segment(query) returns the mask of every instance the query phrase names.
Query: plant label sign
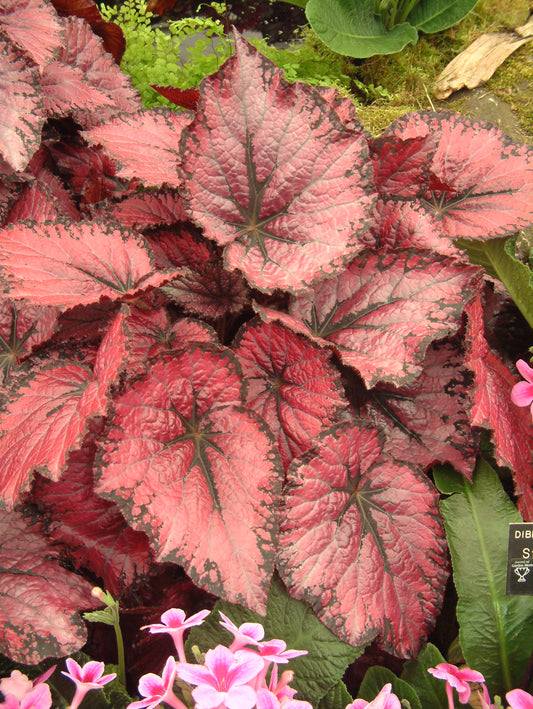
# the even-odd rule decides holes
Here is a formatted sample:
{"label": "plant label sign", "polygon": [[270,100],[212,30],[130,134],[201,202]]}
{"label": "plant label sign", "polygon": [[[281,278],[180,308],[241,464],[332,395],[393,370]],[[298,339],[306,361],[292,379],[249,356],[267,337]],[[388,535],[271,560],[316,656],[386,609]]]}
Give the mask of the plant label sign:
{"label": "plant label sign", "polygon": [[509,534],[507,564],[507,576],[506,595],[533,595],[533,523],[529,522],[523,523],[509,523]]}

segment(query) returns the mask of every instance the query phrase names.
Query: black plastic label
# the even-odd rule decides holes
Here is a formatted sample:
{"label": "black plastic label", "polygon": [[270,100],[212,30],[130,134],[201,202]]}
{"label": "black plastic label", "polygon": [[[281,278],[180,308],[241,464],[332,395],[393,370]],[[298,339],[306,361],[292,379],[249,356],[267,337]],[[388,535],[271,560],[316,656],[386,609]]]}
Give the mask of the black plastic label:
{"label": "black plastic label", "polygon": [[533,523],[509,523],[509,534],[507,564],[507,574],[506,595],[533,595]]}

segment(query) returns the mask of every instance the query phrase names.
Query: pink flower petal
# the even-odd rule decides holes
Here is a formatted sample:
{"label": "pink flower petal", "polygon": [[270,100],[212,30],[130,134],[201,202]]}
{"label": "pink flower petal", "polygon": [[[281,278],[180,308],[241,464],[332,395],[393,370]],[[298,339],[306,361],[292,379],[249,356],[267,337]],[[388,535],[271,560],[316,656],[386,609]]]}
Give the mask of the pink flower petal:
{"label": "pink flower petal", "polygon": [[531,384],[533,384],[533,369],[523,360],[521,359],[516,362],[516,366],[519,372],[524,379]]}
{"label": "pink flower petal", "polygon": [[533,401],[533,384],[523,381],[514,385],[511,392],[511,399],[514,404],[518,406],[529,406]]}
{"label": "pink flower petal", "polygon": [[512,709],[533,709],[533,696],[523,690],[519,689],[514,689],[506,694],[506,699]]}

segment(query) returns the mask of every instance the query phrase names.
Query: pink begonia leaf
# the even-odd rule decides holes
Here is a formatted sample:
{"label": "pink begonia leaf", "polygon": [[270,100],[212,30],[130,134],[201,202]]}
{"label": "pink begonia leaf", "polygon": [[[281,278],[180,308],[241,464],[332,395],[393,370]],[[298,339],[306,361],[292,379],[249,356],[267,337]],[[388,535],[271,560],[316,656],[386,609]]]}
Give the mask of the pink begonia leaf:
{"label": "pink begonia leaf", "polygon": [[56,337],[59,342],[93,343],[99,342],[108,330],[110,323],[120,308],[120,304],[107,300],[100,303],[96,303],[89,306],[81,306],[70,309],[62,313],[59,319],[59,329]]}
{"label": "pink begonia leaf", "polygon": [[427,347],[431,342],[456,332],[461,324],[461,314],[465,305],[476,293],[480,280],[480,269],[428,252],[407,251],[384,254],[366,252],[355,259],[340,276],[319,282],[314,289],[292,299],[289,311],[291,317],[301,319],[300,333],[306,331],[323,344],[332,347],[344,363],[358,370],[368,388],[382,380],[400,386],[414,380],[422,371],[422,363]]}
{"label": "pink begonia leaf", "polygon": [[348,407],[338,371],[329,363],[330,354],[278,323],[268,324],[253,322],[247,324],[239,334],[234,345],[234,350],[241,364],[248,384],[247,405],[263,417],[276,437],[283,465],[287,468],[292,459],[312,446],[317,435],[337,421],[339,413]]}
{"label": "pink begonia leaf", "polygon": [[146,532],[152,540],[158,560],[182,565],[197,585],[234,603],[241,603],[258,612],[265,612],[266,597],[273,570],[276,527],[276,506],[283,472],[272,436],[262,421],[242,407],[243,383],[237,362],[230,354],[203,346],[189,349],[177,355],[170,354],[153,363],[146,375],[115,400],[107,440],[102,445],[101,468],[95,492],[118,503],[131,526]]}
{"label": "pink begonia leaf", "polygon": [[323,85],[313,86],[315,92],[317,92],[335,112],[337,116],[346,127],[361,134],[368,142],[372,142],[372,136],[364,127],[360,121],[357,112],[354,102],[349,98],[340,94],[337,89]]}
{"label": "pink begonia leaf", "polygon": [[48,537],[78,569],[87,569],[103,582],[103,586],[115,597],[133,589],[150,574],[154,562],[147,535],[130,528],[116,505],[96,495],[93,490],[93,468],[95,448],[94,438],[87,438],[80,449],[70,454],[63,478],[56,483],[36,475],[33,491],[33,499],[44,516],[44,528]]}
{"label": "pink begonia leaf", "polygon": [[20,171],[24,169],[41,143],[41,131],[46,117],[43,106],[43,95],[40,86],[40,73],[38,67],[33,64],[26,54],[7,41],[0,31],[0,155],[14,171]]}
{"label": "pink begonia leaf", "polygon": [[475,466],[478,440],[470,424],[470,411],[472,404],[470,392],[471,376],[463,365],[464,358],[457,343],[446,341],[431,344],[426,353],[422,373],[412,384],[397,388],[387,384],[379,384],[368,393],[368,401],[359,407],[359,414],[364,418],[371,421],[385,433],[384,447],[396,460],[416,464],[427,468],[438,462],[449,463],[470,480]]}
{"label": "pink begonia leaf", "polygon": [[56,308],[43,308],[5,299],[0,299],[0,381],[7,377],[11,369],[16,368],[21,361],[29,356],[34,349],[51,338],[57,327],[59,312]]}
{"label": "pink begonia leaf", "polygon": [[[384,194],[410,198],[421,204],[440,221],[444,232],[451,238],[487,239],[513,233],[520,228],[530,226],[533,219],[533,152],[530,146],[514,142],[495,126],[450,112],[434,113],[416,112],[395,120],[375,143],[375,158],[378,189]],[[396,172],[392,166],[396,160]]]}
{"label": "pink begonia leaf", "polygon": [[70,114],[75,108],[79,111],[84,110],[88,107],[94,112],[114,105],[112,97],[99,89],[90,85],[86,77],[79,68],[56,61],[49,64],[44,68],[41,80],[41,87],[43,91],[45,111],[51,116],[61,117]]}
{"label": "pink begonia leaf", "polygon": [[473,393],[474,398],[471,413],[471,424],[492,431],[495,458],[498,464],[507,467],[512,471],[519,510],[526,521],[533,521],[533,487],[531,474],[533,447],[533,429],[530,411],[512,404],[511,397],[512,388],[519,380],[491,349],[485,339],[482,308],[480,301],[476,299],[465,309],[468,315],[466,336],[467,348],[465,364],[474,374]]}
{"label": "pink begonia leaf", "polygon": [[85,221],[81,222],[60,222],[41,225],[16,224],[0,230],[0,282],[8,296],[14,298],[26,298],[39,305],[70,307],[95,303],[104,298],[115,300],[130,297],[146,289],[159,286],[178,275],[176,271],[164,273],[154,271],[153,256],[143,237],[119,226]]}
{"label": "pink begonia leaf", "polygon": [[58,55],[58,60],[79,70],[85,78],[87,84],[100,91],[107,94],[111,99],[109,107],[98,107],[91,104],[73,110],[73,117],[81,125],[87,129],[106,121],[119,114],[131,114],[139,110],[142,106],[138,92],[134,89],[128,76],[122,72],[104,47],[101,39],[93,33],[89,25],[82,19],[75,17],[68,17],[64,20],[66,27],[66,39]]}
{"label": "pink begonia leaf", "polygon": [[68,192],[63,187],[59,179],[48,170],[43,170],[40,177],[26,186],[17,200],[10,208],[6,216],[5,225],[25,220],[30,220],[41,223],[47,220],[54,220],[66,218],[76,221],[80,219],[80,215]]}
{"label": "pink begonia leaf", "polygon": [[0,10],[0,30],[4,31],[10,39],[31,56],[36,65],[43,66],[53,59],[57,54],[64,41],[65,34],[64,23],[58,16],[51,4],[42,0],[4,0]]}
{"label": "pink begonia leaf", "polygon": [[382,437],[377,431],[355,422],[337,427],[319,437],[316,447],[293,462],[288,472],[285,504],[281,511],[277,566],[291,596],[310,603],[323,623],[343,640],[355,646],[360,646],[376,638],[384,649],[401,657],[413,657],[433,626],[441,605],[447,577],[446,542],[438,507],[438,494],[432,484],[417,466],[398,463],[382,451]]}
{"label": "pink begonia leaf", "polygon": [[184,132],[182,169],[185,186],[185,197],[193,220],[203,227],[206,236],[225,247],[224,258],[229,269],[240,269],[252,286],[268,293],[279,288],[301,292],[318,279],[337,273],[362,248],[358,237],[367,223],[372,204],[368,150],[365,138],[343,127],[335,113],[307,85],[285,83],[281,70],[235,34],[235,53],[217,73],[203,81],[199,106],[195,119]]}
{"label": "pink begonia leaf", "polygon": [[0,511],[0,555],[2,570],[0,577],[0,651],[14,660],[26,664],[36,664],[48,657],[62,657],[77,651],[87,642],[86,628],[77,609],[89,610],[97,605],[90,595],[92,585],[79,576],[69,572],[60,566],[57,552],[46,541],[42,536],[29,528],[26,521],[16,512]]}
{"label": "pink begonia leaf", "polygon": [[195,270],[199,270],[209,261],[213,260],[216,249],[212,243],[205,240],[191,224],[179,224],[169,228],[160,228],[146,237],[156,257],[156,262],[161,269],[173,265]]}
{"label": "pink begonia leaf", "polygon": [[104,213],[108,214],[108,218],[119,222],[127,227],[132,227],[139,230],[149,229],[163,224],[167,225],[187,221],[184,204],[182,199],[176,190],[163,189],[158,191],[142,192],[127,196],[118,203],[111,203]]}
{"label": "pink begonia leaf", "polygon": [[[190,120],[189,116],[173,112],[167,109],[160,108],[150,110],[142,109],[133,115],[119,116],[104,124],[83,132],[83,137],[92,145],[101,145],[108,156],[116,163],[118,176],[125,178],[139,178],[145,186],[160,187],[164,183],[172,187],[181,187],[181,182],[177,170],[180,155],[179,148],[181,133]],[[150,154],[150,160],[146,159],[146,154]]]}
{"label": "pink begonia leaf", "polygon": [[82,443],[89,421],[96,416],[105,414],[107,407],[107,389],[115,380],[123,364],[127,339],[123,325],[125,314],[119,312],[98,350],[93,373],[88,366],[71,362],[59,362],[34,369],[31,376],[23,383],[0,415],[0,456],[3,462],[0,478],[0,503],[3,507],[12,508],[20,494],[29,488],[34,469],[55,481],[60,478],[67,462],[68,454]]}

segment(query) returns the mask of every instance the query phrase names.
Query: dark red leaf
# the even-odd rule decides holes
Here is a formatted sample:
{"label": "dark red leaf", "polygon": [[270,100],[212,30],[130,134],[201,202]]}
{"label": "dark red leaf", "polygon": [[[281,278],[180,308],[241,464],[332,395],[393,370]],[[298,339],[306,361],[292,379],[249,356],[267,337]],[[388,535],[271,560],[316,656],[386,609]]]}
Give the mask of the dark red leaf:
{"label": "dark red leaf", "polygon": [[447,577],[446,542],[438,507],[438,494],[432,484],[419,468],[395,462],[383,451],[381,438],[376,430],[353,423],[339,427],[320,437],[315,449],[295,460],[289,469],[287,494],[280,521],[280,548],[277,565],[291,595],[296,598],[310,602],[320,619],[343,640],[355,646],[362,645],[377,637],[384,649],[402,657],[413,657],[433,625],[440,609]]}
{"label": "dark red leaf", "polygon": [[[161,225],[168,225],[188,221],[183,201],[176,190],[163,189],[158,191],[142,192],[127,196],[118,203],[112,203],[99,212],[100,215],[107,215],[107,218],[117,221],[125,226],[134,228],[141,231]],[[150,239],[150,244],[154,240]],[[110,163],[109,159],[105,159]]]}
{"label": "dark red leaf", "polygon": [[27,55],[6,40],[0,32],[0,154],[14,171],[21,171],[26,167],[39,146],[41,141],[41,131],[46,117],[43,107],[42,91],[40,87],[40,73],[38,67],[29,59]]}
{"label": "dark red leaf", "polygon": [[160,268],[167,268],[172,265],[195,270],[199,270],[208,262],[213,260],[215,248],[199,235],[198,231],[189,224],[181,224],[169,229],[160,229],[146,237],[153,250]]}
{"label": "dark red leaf", "polygon": [[476,299],[467,307],[468,323],[466,338],[468,348],[465,364],[474,374],[473,394],[474,398],[471,414],[472,425],[491,430],[495,457],[498,464],[510,469],[513,475],[519,509],[525,520],[533,521],[533,496],[532,473],[533,430],[530,411],[526,408],[520,408],[512,403],[510,396],[513,385],[520,381],[488,346],[484,334],[483,315],[480,300]]}
{"label": "dark red leaf", "polygon": [[[51,4],[42,0],[6,0],[0,7],[0,27],[12,41],[29,54],[36,64],[42,66],[54,59],[63,43],[65,34],[63,23],[57,15]],[[3,50],[1,56],[4,56]]]}
{"label": "dark red leaf", "polygon": [[125,359],[126,336],[123,330],[124,313],[119,313],[99,348],[93,372],[87,365],[59,362],[39,368],[35,367],[30,378],[20,386],[16,394],[0,414],[0,457],[3,463],[0,478],[0,501],[3,507],[12,508],[20,494],[29,488],[33,471],[37,470],[53,480],[59,480],[66,465],[69,453],[81,444],[89,422],[96,415],[104,415],[107,408],[107,389],[116,378]]}
{"label": "dark red leaf", "polygon": [[12,206],[8,212],[5,221],[6,225],[25,220],[30,220],[40,223],[49,220],[54,221],[65,217],[77,221],[80,217],[79,212],[57,178],[50,173],[47,180],[37,180],[25,187],[20,197]]}
{"label": "dark red leaf", "polygon": [[100,224],[93,222],[58,223],[32,226],[17,223],[0,231],[0,259],[1,279],[7,294],[14,298],[29,298],[34,304],[67,307],[95,303],[105,297],[114,300],[130,297],[142,290],[161,285],[177,275],[176,271],[167,274],[154,271],[152,254],[143,238],[139,235],[118,226]]}
{"label": "dark red leaf", "polygon": [[102,450],[100,477],[96,487],[97,493],[117,502],[134,528],[144,530],[151,538],[159,560],[182,564],[196,584],[215,594],[263,613],[274,561],[277,501],[283,472],[271,434],[256,416],[240,406],[243,397],[241,373],[233,356],[210,349],[195,348],[180,354],[164,356],[151,365],[148,373],[115,401],[108,437]]}
{"label": "dark red leaf", "polygon": [[153,84],[149,85],[161,95],[180,107],[193,111],[197,110],[198,103],[200,96],[199,90],[195,88],[182,89],[171,86],[164,87]]}
{"label": "dark red leaf", "polygon": [[36,664],[49,657],[63,657],[77,651],[85,644],[87,637],[85,625],[78,613],[79,609],[89,610],[95,607],[95,602],[91,595],[91,584],[60,566],[57,553],[42,536],[30,529],[18,513],[0,511],[0,564],[2,571],[0,578],[0,652],[19,663]]}
{"label": "dark red leaf", "polygon": [[267,324],[254,322],[245,326],[239,335],[234,346],[234,350],[241,364],[248,386],[246,404],[264,418],[277,438],[278,446],[285,469],[292,459],[312,446],[317,435],[336,422],[341,411],[347,408],[348,403],[344,396],[339,373],[329,363],[329,353],[320,349],[305,338],[276,323]]}
{"label": "dark red leaf", "polygon": [[367,221],[372,203],[367,145],[364,137],[344,128],[337,116],[311,88],[303,84],[287,84],[278,69],[236,34],[235,40],[236,52],[216,74],[204,80],[201,86],[201,98],[195,119],[184,133],[182,170],[192,218],[203,227],[206,236],[225,246],[225,261],[229,268],[241,270],[253,286],[267,293],[280,288],[301,292],[318,279],[338,272],[361,248],[359,236]]}

